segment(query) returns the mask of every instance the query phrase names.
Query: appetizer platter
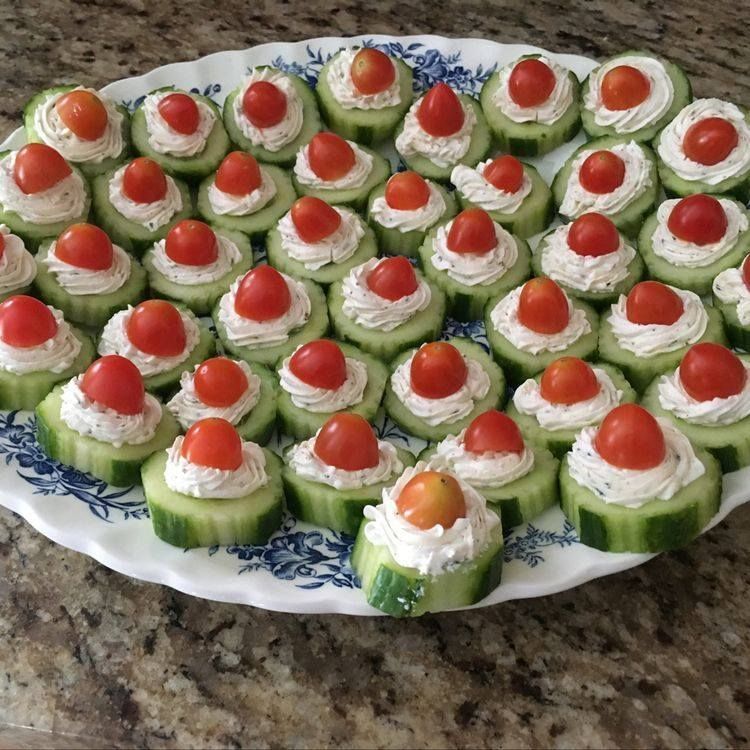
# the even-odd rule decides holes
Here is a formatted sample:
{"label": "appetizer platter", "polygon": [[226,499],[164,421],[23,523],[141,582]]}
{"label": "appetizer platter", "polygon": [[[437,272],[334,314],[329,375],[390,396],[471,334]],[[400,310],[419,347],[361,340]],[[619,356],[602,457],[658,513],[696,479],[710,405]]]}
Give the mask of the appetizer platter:
{"label": "appetizer platter", "polygon": [[549,594],[643,563],[655,554],[683,547],[750,498],[750,358],[744,354],[750,340],[750,121],[738,103],[694,98],[685,72],[653,51],[628,51],[603,61],[485,40],[370,36],[267,44],[164,67],[96,90],[73,84],[38,91],[25,106],[22,125],[0,149],[0,502],[50,538],[126,574],[202,597],[284,611],[411,616]]}

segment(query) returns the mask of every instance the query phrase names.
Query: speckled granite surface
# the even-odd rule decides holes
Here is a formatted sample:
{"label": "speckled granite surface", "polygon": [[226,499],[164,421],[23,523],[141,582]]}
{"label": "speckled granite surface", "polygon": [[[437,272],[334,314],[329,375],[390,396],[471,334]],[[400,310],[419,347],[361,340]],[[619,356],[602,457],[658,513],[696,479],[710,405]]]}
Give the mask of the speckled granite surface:
{"label": "speckled granite surface", "polygon": [[[0,510],[0,747],[92,747],[385,746],[734,747],[750,745],[750,507],[746,507],[686,551],[661,557],[642,568],[543,600],[512,603],[476,612],[429,617],[413,622],[280,615],[234,606],[208,603],[117,575],[83,556],[55,546],[10,513]],[[575,11],[558,2],[465,3],[399,1],[373,4],[345,1],[327,13],[321,4],[120,0],[67,3],[56,0],[0,1],[0,131],[9,133],[27,96],[48,84],[73,79],[95,86],[166,63],[277,38],[295,39],[324,34],[434,32],[532,42],[552,49],[600,56],[628,47],[654,47],[673,57],[692,74],[697,93],[723,95],[750,104],[748,33],[740,2],[676,3],[587,2]]]}

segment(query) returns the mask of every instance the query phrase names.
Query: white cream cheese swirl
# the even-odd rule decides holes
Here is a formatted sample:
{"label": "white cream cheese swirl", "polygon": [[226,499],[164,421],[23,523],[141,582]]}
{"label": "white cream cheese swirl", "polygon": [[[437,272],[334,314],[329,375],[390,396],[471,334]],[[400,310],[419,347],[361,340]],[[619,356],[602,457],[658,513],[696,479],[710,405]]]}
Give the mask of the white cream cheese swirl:
{"label": "white cream cheese swirl", "polygon": [[113,254],[112,263],[108,269],[95,270],[79,267],[68,263],[60,259],[55,253],[57,242],[53,241],[49,247],[47,254],[43,261],[60,286],[67,292],[73,296],[108,294],[112,293],[121,288],[130,278],[131,268],[130,256],[119,246],[113,244]]}
{"label": "white cream cheese swirl", "polygon": [[532,182],[529,175],[525,170],[521,185],[517,191],[511,193],[497,188],[484,177],[484,170],[492,163],[493,159],[488,159],[473,168],[466,165],[459,164],[454,167],[451,174],[451,181],[462,196],[473,204],[489,212],[515,213],[532,190]]}
{"label": "white cream cheese swirl", "polygon": [[430,193],[427,203],[417,209],[395,209],[388,205],[384,195],[375,198],[369,210],[369,217],[384,227],[390,229],[396,229],[402,233],[414,231],[426,231],[436,223],[444,213],[446,209],[446,204],[443,196],[437,186],[428,181],[428,185]]}
{"label": "white cream cheese swirl", "polygon": [[326,81],[333,97],[342,108],[348,110],[353,109],[376,110],[399,105],[401,101],[399,75],[399,70],[397,65],[391,61],[395,75],[393,82],[385,90],[370,94],[364,94],[356,88],[352,79],[351,68],[355,57],[359,50],[349,48],[343,50],[331,59],[327,74]]}
{"label": "white cream cheese swirl", "polygon": [[244,195],[237,195],[221,191],[212,180],[207,192],[208,200],[212,210],[217,214],[231,216],[247,216],[257,212],[266,206],[277,194],[276,185],[268,171],[260,167],[261,183],[257,188]]}
{"label": "white cream cheese swirl", "polygon": [[0,296],[4,296],[27,287],[32,283],[36,275],[37,267],[34,257],[25,248],[23,240],[19,237],[11,233],[9,228],[4,224],[0,223],[0,235],[5,245],[0,260]]}
{"label": "white cream cheese swirl", "polygon": [[160,273],[168,280],[176,284],[187,286],[192,286],[215,282],[224,277],[231,271],[234,266],[242,260],[242,253],[234,242],[219,232],[215,233],[217,245],[217,258],[209,264],[196,266],[179,263],[171,259],[166,253],[166,239],[159,240],[153,246],[150,256],[154,269]]}
{"label": "white cream cheese swirl", "polygon": [[305,145],[297,154],[294,169],[294,173],[299,183],[312,188],[320,188],[334,190],[344,190],[362,187],[368,179],[372,170],[374,160],[372,155],[365,151],[352,141],[346,141],[352,149],[355,159],[354,163],[347,173],[339,178],[332,180],[326,180],[318,176],[311,167],[309,160],[309,145]]}
{"label": "white cream cheese swirl", "polygon": [[124,175],[127,165],[117,170],[113,175],[108,187],[109,200],[115,210],[125,218],[138,224],[151,231],[155,231],[172,220],[175,214],[183,209],[182,195],[177,185],[172,177],[166,176],[167,189],[163,198],[149,203],[141,203],[131,200],[123,191],[123,183]]}
{"label": "white cream cheese swirl", "polygon": [[720,302],[730,305],[735,305],[738,319],[741,325],[750,327],[750,291],[744,281],[741,268],[730,268],[719,273],[713,281],[713,293]]}
{"label": "white cream cheese swirl", "polygon": [[189,134],[182,133],[172,128],[159,111],[159,105],[163,99],[176,92],[168,91],[163,91],[147,95],[142,104],[148,135],[149,146],[158,153],[182,158],[195,156],[204,150],[207,141],[217,119],[214,111],[206,102],[195,99],[199,114],[199,121],[196,130]]}

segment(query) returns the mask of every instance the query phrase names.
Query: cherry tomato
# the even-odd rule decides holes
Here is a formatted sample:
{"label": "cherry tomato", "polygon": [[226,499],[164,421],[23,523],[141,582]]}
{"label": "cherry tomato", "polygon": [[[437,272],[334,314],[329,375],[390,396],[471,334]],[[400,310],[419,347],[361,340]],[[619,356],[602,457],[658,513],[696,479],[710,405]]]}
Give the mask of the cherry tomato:
{"label": "cherry tomato", "polygon": [[739,138],[736,128],[730,121],[720,117],[710,117],[701,120],[690,126],[686,132],[683,141],[683,150],[688,159],[704,165],[714,165],[724,160],[738,144]]}
{"label": "cherry tomato", "polygon": [[93,362],[85,372],[80,383],[81,390],[91,401],[125,415],[139,414],[144,410],[145,390],[142,376],[136,365],[126,358],[118,355],[106,355]]}
{"label": "cherry tomato", "polygon": [[492,251],[497,245],[497,238],[493,220],[485,210],[478,208],[467,208],[460,212],[453,220],[447,236],[447,246],[451,251],[461,254],[482,254]]}
{"label": "cherry tomato", "polygon": [[475,418],[466,430],[463,441],[466,449],[473,453],[496,452],[511,452],[521,454],[524,450],[524,440],[518,427],[511,417],[497,410],[488,410]]}
{"label": "cherry tomato", "polygon": [[134,308],[126,324],[126,335],[130,342],[141,351],[151,355],[163,357],[177,356],[184,351],[186,344],[186,335],[184,326],[179,312],[175,306],[165,300],[148,300],[141,303]]}
{"label": "cherry tomato", "polygon": [[195,422],[188,430],[183,440],[180,452],[183,458],[195,465],[221,470],[234,471],[242,464],[242,441],[237,431],[227,420],[220,418],[207,418]]}
{"label": "cherry tomato", "polygon": [[458,519],[466,517],[466,504],[463,492],[456,478],[447,473],[428,470],[416,474],[403,488],[397,500],[397,509],[404,519],[419,529],[427,530],[439,525],[446,529],[452,528]]}
{"label": "cherry tomato", "polygon": [[232,151],[224,158],[217,171],[214,183],[217,189],[225,193],[238,196],[248,195],[261,186],[262,178],[258,162],[251,154],[240,151]]}
{"label": "cherry tomato", "polygon": [[667,223],[668,229],[674,236],[687,242],[702,246],[721,241],[727,231],[728,222],[724,209],[719,201],[712,196],[703,194],[694,194],[682,199],[675,205],[670,214]]}
{"label": "cherry tomato", "polygon": [[594,447],[602,458],[608,463],[618,468],[636,470],[646,470],[661,464],[666,455],[666,447],[662,430],[655,418],[642,406],[627,402],[612,409],[603,420],[594,440]]}
{"label": "cherry tomato", "polygon": [[107,234],[101,229],[92,224],[84,223],[78,223],[70,226],[59,235],[55,245],[55,254],[61,261],[77,267],[97,271],[107,270],[112,266],[113,258],[113,245]]}
{"label": "cherry tomato", "polygon": [[510,96],[519,107],[533,107],[541,105],[548,99],[555,87],[556,83],[555,74],[547,64],[537,58],[529,58],[520,61],[515,65],[508,79],[508,91]]}
{"label": "cherry tomato", "polygon": [[510,155],[504,155],[496,158],[485,167],[483,171],[483,177],[496,188],[507,193],[514,194],[520,189],[523,183],[524,173],[523,164],[516,158]]}
{"label": "cherry tomato", "polygon": [[649,78],[638,69],[628,65],[620,65],[609,70],[602,79],[600,86],[600,95],[605,108],[617,111],[630,109],[637,106],[647,99],[650,93],[651,85]]}
{"label": "cherry tomato", "polygon": [[426,205],[430,197],[430,188],[425,179],[417,173],[412,171],[403,171],[395,174],[387,181],[385,191],[385,202],[392,208],[398,210],[416,210]]}
{"label": "cherry tomato", "polygon": [[243,112],[249,121],[257,128],[267,128],[279,124],[284,118],[287,111],[287,97],[281,89],[272,83],[264,81],[258,81],[249,86],[243,97],[242,104]]}
{"label": "cherry tomato", "polygon": [[289,368],[295,376],[310,386],[330,390],[338,389],[346,380],[347,374],[345,357],[341,349],[335,342],[324,339],[318,339],[302,345],[294,352],[289,361]]}
{"label": "cherry tomato", "polygon": [[341,223],[341,215],[330,205],[321,199],[313,196],[304,196],[296,200],[291,209],[291,217],[295,227],[302,241],[311,244],[321,241],[337,230]]}
{"label": "cherry tomato", "polygon": [[0,234],[0,260],[3,257],[5,249],[5,237],[1,232]]}
{"label": "cherry tomato", "polygon": [[351,66],[351,78],[356,89],[366,95],[372,95],[388,89],[394,82],[396,75],[395,67],[388,55],[374,48],[363,48],[356,53]]}
{"label": "cherry tomato", "polygon": [[557,283],[547,277],[539,277],[530,280],[524,284],[519,299],[518,318],[522,325],[531,330],[544,334],[552,334],[560,332],[569,324],[569,303],[564,293]]}
{"label": "cherry tomato", "polygon": [[464,123],[465,114],[460,100],[455,92],[445,83],[439,82],[424,95],[419,104],[416,112],[416,116],[421,128],[430,135],[437,137],[446,137],[452,135],[460,130]]}
{"label": "cherry tomato", "polygon": [[160,115],[172,129],[184,135],[191,135],[197,130],[200,124],[200,112],[194,99],[186,93],[176,92],[168,95],[161,99],[157,107]]}
{"label": "cherry tomato", "polygon": [[742,392],[747,379],[747,371],[741,359],[731,350],[719,344],[706,342],[693,345],[684,356],[679,367],[679,378],[686,392],[696,401],[709,401],[716,398],[727,398]]}
{"label": "cherry tomato", "polygon": [[191,266],[204,266],[214,262],[218,256],[218,243],[215,233],[207,224],[199,220],[185,219],[176,224],[167,234],[165,242],[165,251],[167,256],[176,263]]}
{"label": "cherry tomato", "polygon": [[626,302],[626,317],[633,323],[644,325],[652,324],[671,325],[677,321],[684,312],[684,305],[682,300],[676,292],[668,286],[658,281],[643,281],[636,284],[628,294]]}
{"label": "cherry tomato", "polygon": [[98,140],[105,133],[108,122],[107,110],[99,97],[91,92],[83,90],[73,90],[59,97],[55,104],[55,108],[64,125],[81,140],[92,141]]}
{"label": "cherry tomato", "polygon": [[269,265],[260,265],[247,273],[243,278],[237,290],[234,305],[235,311],[244,318],[261,322],[277,319],[286,313],[291,305],[291,297],[287,283],[282,274]]}
{"label": "cherry tomato", "polygon": [[599,257],[616,251],[620,244],[620,237],[617,229],[612,221],[604,215],[592,212],[581,215],[570,224],[567,240],[569,248],[581,256]]}
{"label": "cherry tomato", "polygon": [[163,199],[167,192],[167,178],[160,165],[152,159],[145,157],[138,157],[128,164],[123,174],[122,189],[123,194],[133,202],[144,204],[152,203]]}
{"label": "cherry tomato", "polygon": [[72,173],[71,168],[62,156],[54,149],[42,143],[30,143],[19,149],[16,155],[13,172],[14,180],[24,194],[37,194],[52,187]]}
{"label": "cherry tomato", "polygon": [[8,298],[0,304],[0,340],[12,347],[21,348],[28,348],[40,345],[54,337],[58,329],[57,323],[50,309],[41,301],[27,295],[15,295]]}
{"label": "cherry tomato", "polygon": [[433,342],[425,344],[418,349],[412,360],[410,371],[410,380],[412,389],[420,396],[431,399],[438,399],[447,397],[458,391],[465,384],[468,373],[466,362],[458,350],[452,345],[446,342]]}
{"label": "cherry tomato", "polygon": [[361,416],[351,413],[339,413],[328,419],[315,438],[314,452],[325,464],[348,471],[357,471],[377,466],[379,462],[379,450],[378,441],[371,425]]}
{"label": "cherry tomato", "polygon": [[574,357],[561,357],[549,365],[543,372],[540,383],[540,390],[542,398],[551,403],[558,404],[574,404],[594,398],[599,392],[600,386],[592,367],[581,359]]}
{"label": "cherry tomato", "polygon": [[337,180],[350,172],[356,161],[355,153],[347,141],[337,134],[329,132],[318,132],[311,140],[308,146],[307,155],[308,161],[313,172],[321,179],[327,181]]}
{"label": "cherry tomato", "polygon": [[625,176],[625,163],[618,155],[611,151],[605,150],[600,150],[592,153],[582,163],[579,173],[579,181],[582,187],[590,193],[599,194],[605,194],[613,192],[623,183]]}
{"label": "cherry tomato", "polygon": [[395,301],[414,293],[418,287],[418,281],[413,266],[406,257],[402,256],[382,258],[366,277],[366,283],[369,289],[379,296],[390,301]]}
{"label": "cherry tomato", "polygon": [[747,255],[742,264],[741,269],[742,276],[745,286],[750,290],[750,263],[748,263],[748,257]]}
{"label": "cherry tomato", "polygon": [[210,407],[227,407],[237,402],[248,388],[248,379],[241,367],[235,362],[225,357],[215,357],[205,361],[197,368],[193,377],[193,384],[196,394],[201,402]]}

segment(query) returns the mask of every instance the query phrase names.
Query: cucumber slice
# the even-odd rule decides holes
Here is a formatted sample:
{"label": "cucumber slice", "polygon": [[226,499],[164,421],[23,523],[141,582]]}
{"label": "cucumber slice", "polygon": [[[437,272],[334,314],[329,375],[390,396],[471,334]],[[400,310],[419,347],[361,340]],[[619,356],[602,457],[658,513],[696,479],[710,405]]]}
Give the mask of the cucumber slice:
{"label": "cucumber slice", "polygon": [[270,165],[263,165],[263,169],[273,181],[276,187],[276,194],[267,204],[255,212],[244,216],[233,216],[214,213],[208,198],[208,190],[215,180],[215,173],[208,176],[200,184],[197,195],[197,214],[217,229],[244,233],[253,241],[260,241],[265,235],[291,207],[297,197],[290,177],[283,169]]}
{"label": "cucumber slice", "polygon": [[[356,323],[343,312],[343,304],[342,281],[337,281],[328,288],[328,307],[332,328],[338,338],[349,341],[368,353],[384,362],[389,362],[402,351],[419,345],[425,341],[429,341],[439,338],[445,320],[446,308],[446,299],[444,294],[435,284],[428,282],[431,292],[431,301],[427,307],[391,331],[383,331],[367,328]],[[418,279],[423,280],[422,274],[417,271]]]}
{"label": "cucumber slice", "polygon": [[328,81],[328,73],[333,61],[342,53],[340,52],[330,58],[320,70],[315,90],[322,116],[330,129],[345,138],[366,145],[371,145],[390,137],[412,103],[413,97],[413,71],[402,59],[390,58],[398,70],[401,104],[375,109],[361,109],[357,108],[347,109],[341,106],[332,93]]}
{"label": "cucumber slice", "polygon": [[[399,154],[407,168],[417,172],[426,178],[442,182],[449,182],[452,170],[458,163],[474,166],[485,158],[490,150],[492,137],[481,107],[478,101],[473,97],[467,94],[459,94],[458,97],[464,106],[471,106],[476,117],[476,121],[471,136],[469,148],[464,156],[455,163],[445,167],[438,166],[429,159],[418,154],[407,156]],[[403,120],[394,134],[395,140],[403,129]]]}
{"label": "cucumber slice", "polygon": [[[389,377],[385,390],[384,407],[389,417],[406,432],[431,442],[438,442],[451,434],[457,434],[468,426],[475,417],[487,410],[501,407],[505,397],[506,383],[503,371],[477,343],[462,337],[451,337],[446,340],[456,347],[464,356],[479,362],[490,377],[490,388],[485,397],[476,401],[471,413],[462,419],[433,426],[429,425],[421,418],[412,414],[394,393]],[[391,372],[412,356],[417,349],[411,349],[398,356],[391,364]]]}
{"label": "cucumber slice", "polygon": [[750,351],[750,326],[746,326],[741,323],[738,316],[736,303],[723,303],[713,294],[713,307],[720,311],[724,324],[724,329],[727,337],[732,347],[746,351]]}
{"label": "cucumber slice", "polygon": [[366,215],[367,220],[375,235],[381,254],[402,255],[409,257],[417,257],[419,248],[423,243],[428,231],[440,223],[447,221],[453,218],[457,212],[456,199],[442,186],[433,182],[434,187],[439,191],[445,202],[446,208],[442,215],[424,231],[418,230],[402,232],[398,229],[385,227],[376,220],[371,214],[372,205],[377,198],[384,196],[386,183],[384,182],[372,191],[368,199]]}
{"label": "cucumber slice", "polygon": [[[356,359],[364,363],[367,369],[367,382],[361,402],[341,411],[359,414],[370,422],[374,420],[379,409],[388,376],[388,367],[375,358],[348,344],[337,342],[346,357]],[[278,415],[280,430],[298,440],[302,440],[314,435],[335,412],[312,412],[294,405],[290,396],[284,389],[280,387],[278,397]]]}
{"label": "cucumber slice", "polygon": [[[289,465],[285,465],[282,472],[287,509],[298,519],[318,526],[327,527],[352,536],[356,535],[363,519],[363,510],[368,505],[377,505],[381,500],[383,490],[395,483],[396,476],[384,482],[355,489],[339,490],[326,484],[305,479],[295,474]],[[415,462],[413,455],[405,449],[397,448],[398,456],[405,467],[413,466]]]}
{"label": "cucumber slice", "polygon": [[698,535],[719,509],[721,498],[721,472],[717,461],[703,449],[696,449],[696,455],[706,468],[706,473],[680,490],[669,500],[653,500],[638,508],[631,508],[606,503],[570,477],[567,457],[563,460],[560,473],[561,506],[566,517],[576,528],[581,543],[607,552],[632,552],[653,553],[671,550],[685,546]]}
{"label": "cucumber slice", "polygon": [[34,284],[40,298],[48,304],[62,311],[66,320],[95,329],[101,329],[111,316],[130,305],[135,305],[146,297],[147,281],[146,272],[136,260],[131,257],[131,269],[129,277],[123,286],[111,293],[103,294],[72,295],[61,286],[45,262],[52,241],[48,241],[41,246],[35,257],[37,265],[37,273]]}
{"label": "cucumber slice", "polygon": [[[292,166],[295,160],[298,150],[309,142],[314,135],[321,130],[321,121],[315,96],[312,90],[301,77],[291,74],[285,74],[292,83],[302,102],[303,108],[303,124],[297,136],[286,145],[277,151],[271,151],[261,146],[254,145],[242,132],[235,121],[233,108],[234,102],[242,86],[238,87],[228,94],[223,107],[223,119],[226,130],[232,142],[241,149],[250,153],[260,161],[287,167]],[[261,68],[270,66],[257,66]]]}
{"label": "cucumber slice", "polygon": [[325,295],[321,288],[311,281],[302,279],[304,285],[311,302],[311,312],[307,322],[301,327],[290,332],[288,340],[282,344],[263,347],[258,345],[248,346],[241,346],[234,343],[228,338],[226,328],[219,318],[218,313],[218,302],[213,312],[212,316],[218,337],[224,350],[236,357],[251,363],[256,362],[267,366],[274,367],[280,359],[289,355],[300,345],[309,341],[325,336],[329,326]]}
{"label": "cucumber slice", "polygon": [[369,604],[394,617],[415,617],[430,612],[436,612],[468,606],[482,600],[499,585],[501,579],[504,547],[502,530],[499,524],[494,528],[488,547],[474,560],[461,563],[438,576],[425,576],[416,569],[402,566],[395,561],[386,546],[373,545],[366,537],[365,530],[368,522],[361,525],[352,551],[351,562]]}
{"label": "cucumber slice", "polygon": [[421,265],[427,278],[443,290],[447,298],[449,316],[460,321],[470,321],[480,319],[487,303],[490,299],[501,296],[524,282],[530,275],[531,252],[527,243],[523,240],[516,237],[518,256],[516,262],[498,279],[491,284],[470,286],[459,282],[449,276],[448,272],[435,268],[432,262],[434,251],[433,243],[437,234],[438,227],[429,232],[419,251]]}
{"label": "cucumber slice", "polygon": [[621,60],[624,65],[628,64],[628,58],[643,56],[659,60],[663,65],[673,85],[674,95],[672,103],[668,110],[657,120],[652,124],[626,134],[618,134],[614,127],[598,125],[595,121],[594,113],[585,107],[584,103],[588,94],[591,78],[590,74],[583,82],[581,92],[581,116],[583,127],[589,138],[624,135],[633,140],[641,142],[650,142],[662,128],[672,121],[683,108],[692,101],[692,88],[689,79],[684,71],[680,67],[661,56],[638,50],[630,50],[606,59],[600,65],[604,65],[612,60]]}
{"label": "cucumber slice", "polygon": [[[551,190],[536,169],[529,164],[524,164],[524,171],[531,179],[531,191],[514,212],[488,211],[491,218],[505,228],[509,232],[522,239],[527,239],[545,230],[551,223],[555,215],[555,210]],[[476,207],[481,207],[464,197],[457,188],[456,193],[461,209]]]}
{"label": "cucumber slice", "polygon": [[253,545],[264,544],[281,525],[283,513],[283,492],[280,475],[281,465],[280,459],[265,448],[266,468],[269,480],[267,484],[242,497],[217,499],[194,498],[169,489],[164,479],[164,471],[167,460],[167,452],[162,450],[150,457],[142,466],[142,480],[154,531],[159,538],[171,545],[185,549],[221,545]]}
{"label": "cucumber slice", "polygon": [[179,433],[179,427],[175,419],[166,409],[162,409],[162,417],[152,439],[142,444],[117,447],[88,436],[84,436],[68,427],[60,416],[61,400],[61,386],[57,386],[36,408],[36,421],[37,439],[41,447],[48,456],[79,471],[88,473],[112,485],[124,487],[141,482],[140,468],[145,459],[156,451],[162,451],[170,445]]}
{"label": "cucumber slice", "polygon": [[[183,157],[160,153],[151,147],[142,103],[133,113],[131,123],[131,135],[133,144],[138,153],[154,160],[171,176],[178,177],[190,182],[198,181],[217,169],[230,147],[230,141],[223,124],[221,111],[213,101],[207,97],[194,93],[188,93],[192,98],[208,105],[217,117],[203,148],[198,154],[188,157]],[[149,95],[161,91],[181,91],[171,85],[149,92]]]}
{"label": "cucumber slice", "polygon": [[22,374],[15,374],[0,369],[0,409],[19,410],[34,410],[39,403],[52,391],[56,384],[66,381],[87,369],[94,359],[96,354],[93,342],[86,334],[71,326],[74,335],[78,338],[82,345],[78,355],[69,368],[59,373],[54,373],[50,371],[41,371]]}
{"label": "cucumber slice", "polygon": [[[614,335],[609,320],[611,316],[607,314],[602,316],[599,332],[599,355],[601,359],[619,368],[636,391],[642,392],[655,377],[677,367],[690,346],[684,346],[671,352],[661,353],[651,357],[637,356],[631,352],[620,347]],[[697,343],[707,341],[725,344],[726,340],[719,311],[711,307],[706,307],[708,315],[708,323],[704,334]]]}
{"label": "cucumber slice", "polygon": [[[541,427],[535,416],[521,413],[511,399],[506,409],[507,414],[515,421],[526,439],[531,443],[546,449],[558,458],[562,458],[570,449],[580,428],[571,429],[551,430]],[[604,370],[609,376],[616,387],[624,393],[619,403],[631,403],[637,401],[638,395],[619,370],[611,365],[604,363],[593,363],[592,366]],[[538,383],[541,379],[541,372],[534,377]]]}
{"label": "cucumber slice", "polygon": [[491,313],[499,299],[489,300],[485,310],[485,327],[489,345],[495,360],[501,364],[510,383],[518,384],[542,371],[555,360],[564,356],[570,356],[588,360],[594,359],[596,355],[599,320],[597,313],[591,306],[581,300],[572,299],[571,302],[575,308],[584,310],[592,330],[578,339],[565,349],[553,352],[544,351],[534,355],[518,349],[504,336],[497,331],[491,321]]}

